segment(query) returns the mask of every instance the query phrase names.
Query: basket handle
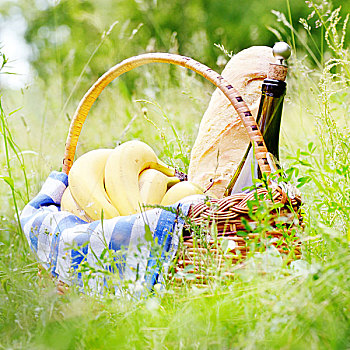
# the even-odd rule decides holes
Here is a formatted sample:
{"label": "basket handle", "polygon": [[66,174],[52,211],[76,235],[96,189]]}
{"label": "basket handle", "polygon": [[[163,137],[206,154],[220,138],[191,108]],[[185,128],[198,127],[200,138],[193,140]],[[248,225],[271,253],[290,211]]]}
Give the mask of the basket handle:
{"label": "basket handle", "polygon": [[150,53],[143,54],[129,58],[116,65],[109,70],[98,79],[93,86],[89,89],[80,102],[74,115],[71,122],[67,138],[63,163],[63,172],[68,174],[72,166],[78,140],[83,125],[90,109],[95,101],[106,86],[119,76],[135,68],[145,64],[158,62],[163,63],[168,63],[185,67],[201,75],[220,89],[229,100],[243,122],[255,151],[255,155],[261,172],[269,175],[271,171],[267,158],[267,149],[263,137],[253,116],[247,105],[244,101],[240,93],[227,81],[222,76],[203,64],[189,57],[166,53]]}

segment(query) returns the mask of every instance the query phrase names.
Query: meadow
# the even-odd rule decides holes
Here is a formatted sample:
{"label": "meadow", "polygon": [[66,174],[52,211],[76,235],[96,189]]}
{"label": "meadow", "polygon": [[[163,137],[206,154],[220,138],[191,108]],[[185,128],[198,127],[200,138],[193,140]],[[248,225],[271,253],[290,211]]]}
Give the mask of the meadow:
{"label": "meadow", "polygon": [[[52,71],[51,61],[44,66],[52,76],[46,79],[39,72],[32,84],[18,91],[2,88],[0,116],[1,144],[0,205],[0,349],[102,349],[106,348],[161,349],[350,349],[350,261],[349,252],[350,230],[350,172],[349,168],[350,140],[349,124],[350,94],[350,59],[346,27],[349,16],[335,7],[329,11],[312,3],[313,18],[301,20],[303,28],[296,31],[287,15],[276,13],[276,20],[281,26],[280,37],[291,44],[294,52],[289,62],[288,84],[281,129],[281,163],[284,169],[293,169],[292,182],[302,191],[305,228],[300,233],[302,241],[302,259],[287,265],[279,257],[260,260],[252,255],[246,269],[235,271],[235,279],[214,279],[204,288],[197,288],[188,280],[176,288],[171,285],[142,300],[117,299],[111,292],[102,295],[83,295],[73,286],[63,297],[57,294],[55,286],[47,272],[39,279],[38,264],[30,250],[18,222],[19,212],[30,199],[37,194],[49,173],[61,168],[65,141],[71,117],[81,97],[99,75],[111,66],[108,56],[104,68],[97,65],[93,74],[88,65],[103,53],[106,57],[104,42],[117,29],[111,27],[95,43],[95,49],[80,65],[77,73],[68,62],[60,62],[58,71]],[[200,122],[214,88],[200,77],[182,68],[157,64],[144,66],[119,78],[104,91],[89,114],[78,145],[77,156],[95,148],[106,147],[113,148],[118,143],[137,138],[154,147],[161,160],[187,171],[190,152]],[[135,38],[127,34],[124,43],[125,52],[132,52]],[[6,74],[8,62],[5,52],[2,56],[1,74]],[[202,58],[199,52],[195,58],[206,64],[214,60],[209,54]],[[65,67],[75,74],[75,79],[66,79]],[[322,36],[314,36],[315,20],[320,29]],[[218,49],[218,54],[228,60],[228,56]],[[175,39],[171,49],[178,50]],[[134,37],[140,28],[135,26]]]}

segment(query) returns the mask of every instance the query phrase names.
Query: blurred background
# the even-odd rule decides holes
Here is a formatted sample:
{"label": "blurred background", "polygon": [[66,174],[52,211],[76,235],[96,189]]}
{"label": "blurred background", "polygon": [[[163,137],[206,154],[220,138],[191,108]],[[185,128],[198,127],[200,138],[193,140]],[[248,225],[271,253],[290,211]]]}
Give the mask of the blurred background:
{"label": "blurred background", "polygon": [[[286,40],[293,44],[290,29],[283,24],[277,12],[284,14],[288,21],[301,36],[305,36],[304,24],[299,19],[309,19],[313,37],[316,46],[310,48],[316,52],[324,33],[321,25],[317,26],[318,16],[313,15],[314,10],[308,1],[300,0],[271,0],[267,1],[251,0],[246,2],[227,0],[178,0],[172,1],[158,0],[2,0],[0,6],[0,39],[2,50],[10,58],[9,70],[19,74],[12,78],[1,76],[2,86],[20,88],[38,78],[48,82],[58,72],[62,79],[63,94],[67,94],[70,89],[69,82],[80,75],[84,65],[88,64],[85,75],[88,80],[93,80],[108,68],[124,58],[144,52],[163,51],[188,55],[205,63],[214,69],[220,69],[228,57],[215,45],[220,44],[229,52],[235,53],[252,45],[271,45],[278,40]],[[344,14],[350,11],[350,1],[333,0],[331,4],[325,1],[319,3],[325,7],[330,6],[337,7],[341,5]],[[294,44],[299,48],[303,48],[302,38]],[[89,61],[93,52],[95,56]]]}

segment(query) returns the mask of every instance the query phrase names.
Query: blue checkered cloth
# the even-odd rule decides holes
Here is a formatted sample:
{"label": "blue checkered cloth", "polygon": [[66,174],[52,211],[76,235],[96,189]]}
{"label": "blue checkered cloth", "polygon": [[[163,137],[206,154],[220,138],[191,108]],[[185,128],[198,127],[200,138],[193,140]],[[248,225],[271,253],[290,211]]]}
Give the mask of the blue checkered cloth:
{"label": "blue checkered cloth", "polygon": [[188,213],[190,205],[189,201],[171,206],[169,211],[158,208],[145,211],[143,213],[88,223],[66,211],[61,211],[60,207],[61,197],[68,184],[68,176],[61,172],[52,172],[44,184],[39,194],[26,205],[21,214],[20,221],[30,247],[43,267],[51,271],[52,275],[69,285],[78,284],[83,291],[103,293],[106,286],[111,287],[110,277],[116,276],[112,283],[114,292],[118,294],[124,293],[126,284],[128,293],[142,295],[142,290],[149,291],[157,284],[162,284],[169,265],[176,255],[179,239],[184,222],[184,218]]}

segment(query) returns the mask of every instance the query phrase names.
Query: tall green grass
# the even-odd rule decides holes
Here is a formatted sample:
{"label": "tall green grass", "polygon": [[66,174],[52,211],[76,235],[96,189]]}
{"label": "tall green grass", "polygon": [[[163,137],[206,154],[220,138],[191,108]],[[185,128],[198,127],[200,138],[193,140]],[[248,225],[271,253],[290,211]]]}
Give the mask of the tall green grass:
{"label": "tall green grass", "polygon": [[[255,256],[249,260],[246,269],[235,271],[235,280],[214,280],[205,288],[199,288],[188,282],[177,288],[170,286],[141,301],[117,299],[112,295],[96,296],[81,295],[73,286],[65,296],[58,296],[48,274],[39,280],[37,276],[37,264],[21,236],[17,215],[27,200],[36,194],[48,173],[60,167],[69,120],[79,99],[74,93],[62,114],[63,105],[57,97],[57,87],[53,83],[46,92],[39,83],[20,93],[3,92],[1,113],[1,143],[0,248],[0,348],[23,349],[100,349],[104,348],[201,349],[345,349],[350,347],[350,260],[349,256],[350,220],[349,123],[349,51],[343,40],[346,30],[339,11],[322,12],[318,5],[312,4],[325,34],[324,43],[315,50],[311,31],[307,26],[303,33],[295,31],[286,18],[280,15],[279,19],[287,26],[284,34],[287,39],[291,30],[296,41],[302,39],[306,52],[313,51],[317,66],[310,66],[303,52],[296,52],[290,63],[287,97],[284,108],[281,155],[283,165],[294,170],[294,183],[300,187],[303,194],[306,227],[303,236],[303,259],[286,266],[277,254]],[[101,96],[89,115],[80,140],[78,154],[97,147],[113,147],[117,142],[138,138],[150,144],[163,159],[186,169],[186,157],[195,137],[199,122],[213,89],[204,81],[181,69],[160,65],[141,68],[135,73],[137,89],[131,94],[126,86],[127,75],[111,85]]]}

